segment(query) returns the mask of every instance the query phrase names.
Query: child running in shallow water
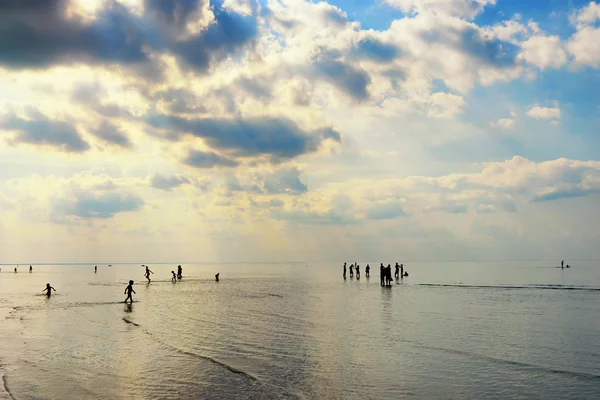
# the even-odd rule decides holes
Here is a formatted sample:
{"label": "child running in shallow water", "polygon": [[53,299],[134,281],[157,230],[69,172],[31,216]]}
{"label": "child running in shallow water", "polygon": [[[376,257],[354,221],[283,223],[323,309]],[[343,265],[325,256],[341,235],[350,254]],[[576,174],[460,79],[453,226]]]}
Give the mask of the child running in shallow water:
{"label": "child running in shallow water", "polygon": [[175,283],[177,282],[177,277],[174,271],[170,271],[172,272],[172,282]]}
{"label": "child running in shallow water", "polygon": [[149,269],[147,265],[146,267],[145,276],[148,281],[149,284],[151,281],[150,276],[151,272],[152,274],[154,273],[150,270]]}
{"label": "child running in shallow water", "polygon": [[57,291],[52,287],[51,287],[50,283],[47,283],[46,288],[42,291],[46,291],[47,298],[51,296],[51,292],[52,290]]}
{"label": "child running in shallow water", "polygon": [[132,293],[136,293],[133,289],[133,287],[134,281],[130,279],[129,284],[126,288],[124,294],[127,294],[127,297],[124,302],[125,304],[129,299],[131,303],[133,302],[132,295]]}

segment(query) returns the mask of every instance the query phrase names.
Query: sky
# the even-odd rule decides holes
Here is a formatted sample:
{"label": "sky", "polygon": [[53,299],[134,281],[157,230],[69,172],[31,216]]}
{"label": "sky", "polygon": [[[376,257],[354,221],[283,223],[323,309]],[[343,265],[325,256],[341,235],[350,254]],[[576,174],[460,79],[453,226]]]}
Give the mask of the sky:
{"label": "sky", "polygon": [[600,230],[600,3],[575,0],[331,0],[327,2],[300,0],[5,0],[0,3],[0,263],[129,262],[404,261],[537,260],[599,259]]}

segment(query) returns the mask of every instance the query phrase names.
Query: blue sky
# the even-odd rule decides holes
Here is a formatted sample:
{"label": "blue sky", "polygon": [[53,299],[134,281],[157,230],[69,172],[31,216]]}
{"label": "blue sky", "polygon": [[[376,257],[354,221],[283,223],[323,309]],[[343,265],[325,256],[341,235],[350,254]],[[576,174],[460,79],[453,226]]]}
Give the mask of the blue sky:
{"label": "blue sky", "polygon": [[326,3],[302,0],[31,0],[0,4],[0,86],[0,251],[7,262],[200,261],[551,259],[599,257],[600,228],[589,222],[597,220],[600,183],[599,109],[600,105],[600,5],[589,1],[437,0],[332,0]]}

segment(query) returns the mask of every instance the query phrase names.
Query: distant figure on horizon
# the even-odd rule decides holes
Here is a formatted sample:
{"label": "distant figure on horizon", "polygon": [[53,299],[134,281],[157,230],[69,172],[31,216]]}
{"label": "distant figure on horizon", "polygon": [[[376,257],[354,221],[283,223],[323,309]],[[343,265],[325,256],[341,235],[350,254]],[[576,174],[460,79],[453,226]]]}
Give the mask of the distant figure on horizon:
{"label": "distant figure on horizon", "polygon": [[220,273],[216,273],[218,274],[215,274],[215,278],[216,282],[219,282],[219,277]]}
{"label": "distant figure on horizon", "polygon": [[152,274],[154,273],[150,270],[149,270],[148,266],[146,266],[145,275],[145,276],[148,281],[149,284],[151,281],[150,276],[151,272]]}
{"label": "distant figure on horizon", "polygon": [[381,286],[384,286],[385,279],[384,272],[385,274],[385,269],[383,263],[381,263],[380,266],[380,278]]}
{"label": "distant figure on horizon", "polygon": [[564,261],[565,260],[561,261],[561,268],[564,269]]}
{"label": "distant figure on horizon", "polygon": [[175,273],[174,271],[170,271],[172,272],[172,282],[175,283],[177,282],[177,278]]}
{"label": "distant figure on horizon", "polygon": [[366,277],[369,278],[370,274],[370,267],[368,263],[365,269]]}
{"label": "distant figure on horizon", "polygon": [[566,268],[570,268],[571,267],[568,263],[566,267]]}
{"label": "distant figure on horizon", "polygon": [[128,299],[129,299],[131,304],[133,301],[132,297],[132,293],[136,293],[133,289],[134,280],[130,280],[129,283],[124,292],[124,294],[127,294],[127,297],[123,303],[126,303]]}
{"label": "distant figure on horizon", "polygon": [[357,263],[356,268],[356,278],[359,279],[360,279],[360,267]]}
{"label": "distant figure on horizon", "polygon": [[400,267],[398,263],[396,262],[395,267],[395,271],[394,276],[397,280],[400,276]]}
{"label": "distant figure on horizon", "polygon": [[46,291],[46,296],[49,297],[51,296],[51,292],[52,290],[57,291],[49,284],[51,283],[47,283],[46,288],[41,292]]}
{"label": "distant figure on horizon", "polygon": [[177,277],[180,281],[182,278],[182,268],[180,264],[178,267]]}
{"label": "distant figure on horizon", "polygon": [[400,264],[400,277],[403,277],[404,275],[404,265],[402,264]]}
{"label": "distant figure on horizon", "polygon": [[29,273],[32,273],[32,266],[30,265],[29,269]]}
{"label": "distant figure on horizon", "polygon": [[14,268],[14,273],[17,273],[17,267]]}
{"label": "distant figure on horizon", "polygon": [[97,272],[97,264],[94,269],[95,271],[96,274]]}
{"label": "distant figure on horizon", "polygon": [[346,279],[346,274],[347,266],[346,268],[347,263],[345,262],[343,266],[343,278]]}
{"label": "distant figure on horizon", "polygon": [[354,264],[351,264],[349,268],[349,274],[351,278],[354,276]]}

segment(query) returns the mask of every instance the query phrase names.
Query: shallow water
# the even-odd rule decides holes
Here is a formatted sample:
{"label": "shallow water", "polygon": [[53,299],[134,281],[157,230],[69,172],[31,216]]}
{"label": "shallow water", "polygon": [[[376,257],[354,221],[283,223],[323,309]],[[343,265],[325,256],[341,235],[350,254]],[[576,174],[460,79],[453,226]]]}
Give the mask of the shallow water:
{"label": "shallow water", "polygon": [[[153,282],[146,285],[140,265],[100,266],[96,275],[92,266],[35,266],[32,275],[23,268],[15,275],[7,265],[0,274],[0,371],[4,388],[0,398],[31,399],[209,398],[214,399],[248,398],[257,399],[294,398],[325,399],[439,399],[595,399],[600,391],[600,269],[595,262],[581,262],[569,270],[560,270],[550,263],[415,263],[407,266],[410,276],[394,283],[392,288],[380,288],[378,267],[373,268],[370,280],[363,275],[360,279],[341,279],[341,264],[251,264],[183,265],[184,279],[174,285],[170,280],[172,265],[151,265]],[[133,305],[120,303],[128,279],[136,280]],[[48,281],[58,290],[49,299],[40,292]],[[214,273],[220,272],[221,282],[214,282]]]}

